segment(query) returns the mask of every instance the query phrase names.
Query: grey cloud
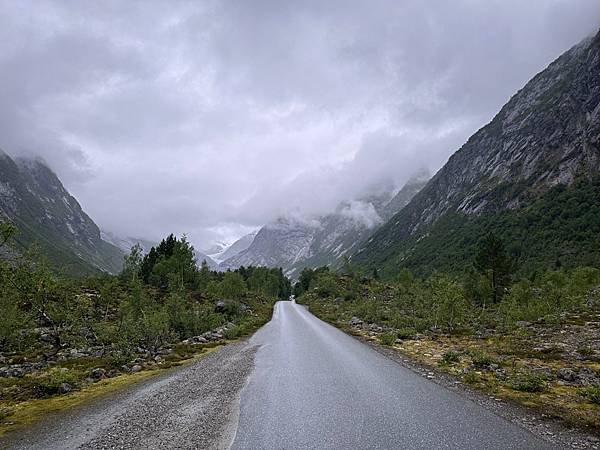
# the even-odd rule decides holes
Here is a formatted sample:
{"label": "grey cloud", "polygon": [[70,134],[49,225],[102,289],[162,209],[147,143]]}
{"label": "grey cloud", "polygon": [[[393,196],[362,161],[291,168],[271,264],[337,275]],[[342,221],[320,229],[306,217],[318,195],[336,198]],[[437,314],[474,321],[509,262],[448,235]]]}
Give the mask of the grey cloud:
{"label": "grey cloud", "polygon": [[105,227],[125,235],[139,234],[156,239],[169,232],[187,233],[198,247],[239,236],[282,214],[310,214],[323,212],[387,183],[400,184],[423,166],[433,172],[522,85],[558,55],[600,26],[600,4],[594,0],[483,1],[316,1],[140,1],[72,2],[0,0],[0,146],[11,153],[36,152],[47,160],[95,220]]}

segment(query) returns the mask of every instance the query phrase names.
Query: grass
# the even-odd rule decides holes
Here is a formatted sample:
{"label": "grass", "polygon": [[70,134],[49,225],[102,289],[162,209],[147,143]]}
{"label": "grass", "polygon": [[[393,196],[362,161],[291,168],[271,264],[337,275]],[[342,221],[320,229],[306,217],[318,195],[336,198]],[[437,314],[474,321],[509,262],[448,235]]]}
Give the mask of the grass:
{"label": "grass", "polygon": [[121,390],[161,373],[166,373],[162,370],[177,366],[187,365],[216,351],[220,346],[216,345],[209,348],[205,347],[196,349],[196,353],[185,360],[162,368],[158,366],[136,373],[124,374],[111,378],[104,379],[96,383],[88,385],[79,390],[62,395],[10,403],[6,402],[0,402],[0,437],[34,423],[52,414],[97,400],[107,395]]}

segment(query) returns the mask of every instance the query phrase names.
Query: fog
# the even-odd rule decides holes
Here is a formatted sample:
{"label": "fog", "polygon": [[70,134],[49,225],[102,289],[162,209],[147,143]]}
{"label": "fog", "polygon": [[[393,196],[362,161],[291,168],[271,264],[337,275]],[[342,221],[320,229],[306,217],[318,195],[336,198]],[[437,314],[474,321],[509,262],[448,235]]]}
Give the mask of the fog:
{"label": "fog", "polygon": [[[217,240],[231,240],[283,214],[310,214],[326,212],[385,183],[399,186],[422,167],[434,173],[467,138],[490,119],[514,93],[564,51],[600,27],[600,4],[597,0],[411,1],[163,1],[53,2],[0,0],[0,147],[13,155],[24,153],[41,155],[100,227],[122,235],[157,239],[171,232],[186,233],[198,248]],[[367,211],[354,208],[348,211],[362,217]]]}

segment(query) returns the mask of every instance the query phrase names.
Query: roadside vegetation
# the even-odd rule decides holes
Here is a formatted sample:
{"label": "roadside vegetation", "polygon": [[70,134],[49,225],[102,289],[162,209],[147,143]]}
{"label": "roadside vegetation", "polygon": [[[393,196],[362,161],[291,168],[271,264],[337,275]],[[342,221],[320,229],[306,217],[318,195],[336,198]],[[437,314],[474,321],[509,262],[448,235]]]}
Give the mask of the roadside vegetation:
{"label": "roadside vegetation", "polygon": [[[126,258],[122,274],[75,279],[57,275],[34,248],[23,254],[12,253],[10,261],[0,261],[0,433],[18,424],[27,422],[47,407],[51,410],[102,390],[99,386],[123,385],[128,375],[132,380],[140,379],[138,372],[173,367],[227,341],[249,334],[270,319],[274,302],[290,295],[290,283],[281,270],[251,267],[221,273],[210,270],[204,262],[198,268],[194,255],[194,250],[185,237],[178,239],[171,234],[145,256],[136,246]],[[10,241],[17,231],[11,224],[0,224],[0,244],[10,253]],[[71,400],[55,400],[66,395]]]}
{"label": "roadside vegetation", "polygon": [[541,409],[546,414],[599,430],[600,416],[600,270],[594,267],[558,268],[532,274],[528,279],[515,277],[516,267],[503,241],[491,234],[479,241],[476,253],[471,261],[463,261],[467,266],[462,275],[434,274],[426,278],[417,278],[404,268],[395,279],[381,280],[377,271],[367,274],[362,273],[347,262],[342,273],[334,273],[325,267],[313,270],[305,268],[294,288],[299,303],[307,304],[314,314],[346,331],[383,346],[392,348],[430,368],[451,374],[470,386],[486,391],[498,397]]}

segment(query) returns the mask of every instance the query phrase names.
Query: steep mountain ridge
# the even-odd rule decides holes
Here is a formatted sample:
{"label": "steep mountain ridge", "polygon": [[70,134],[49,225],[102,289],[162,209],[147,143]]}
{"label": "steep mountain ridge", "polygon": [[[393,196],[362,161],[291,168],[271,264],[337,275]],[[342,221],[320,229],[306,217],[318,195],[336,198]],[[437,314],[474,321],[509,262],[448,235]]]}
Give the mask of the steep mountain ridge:
{"label": "steep mountain ridge", "polygon": [[101,271],[118,272],[122,264],[123,254],[118,248],[101,239],[99,228],[83,210],[78,202],[64,187],[54,172],[41,159],[13,158],[0,150],[0,214],[4,220],[10,220],[18,227],[19,233],[15,239],[19,251],[34,243],[38,244],[41,250],[56,267],[70,274],[81,274]]}
{"label": "steep mountain ridge", "polygon": [[246,250],[251,245],[255,238],[258,233],[258,229],[257,231],[253,232],[241,237],[232,244],[224,249],[216,255],[213,255],[213,259],[220,261],[224,261],[237,255]]}
{"label": "steep mountain ridge", "polygon": [[315,267],[324,265],[341,266],[344,255],[348,255],[381,224],[401,208],[405,206],[412,197],[425,183],[428,174],[421,173],[412,179],[396,194],[389,188],[354,201],[343,202],[330,214],[309,218],[293,216],[281,217],[260,229],[247,249],[235,256],[224,261],[220,266],[225,269],[251,265],[264,265],[270,267],[282,267],[289,276],[297,276],[303,267]]}
{"label": "steep mountain ridge", "polygon": [[492,214],[508,210],[517,210],[530,204],[554,186],[571,184],[580,177],[591,179],[600,172],[600,32],[570,49],[537,75],[509,100],[491,122],[474,134],[448,161],[410,203],[374,234],[354,257],[354,261],[367,267],[398,266],[413,252],[415,242],[420,236],[427,239],[427,229],[447,214],[472,215]]}

